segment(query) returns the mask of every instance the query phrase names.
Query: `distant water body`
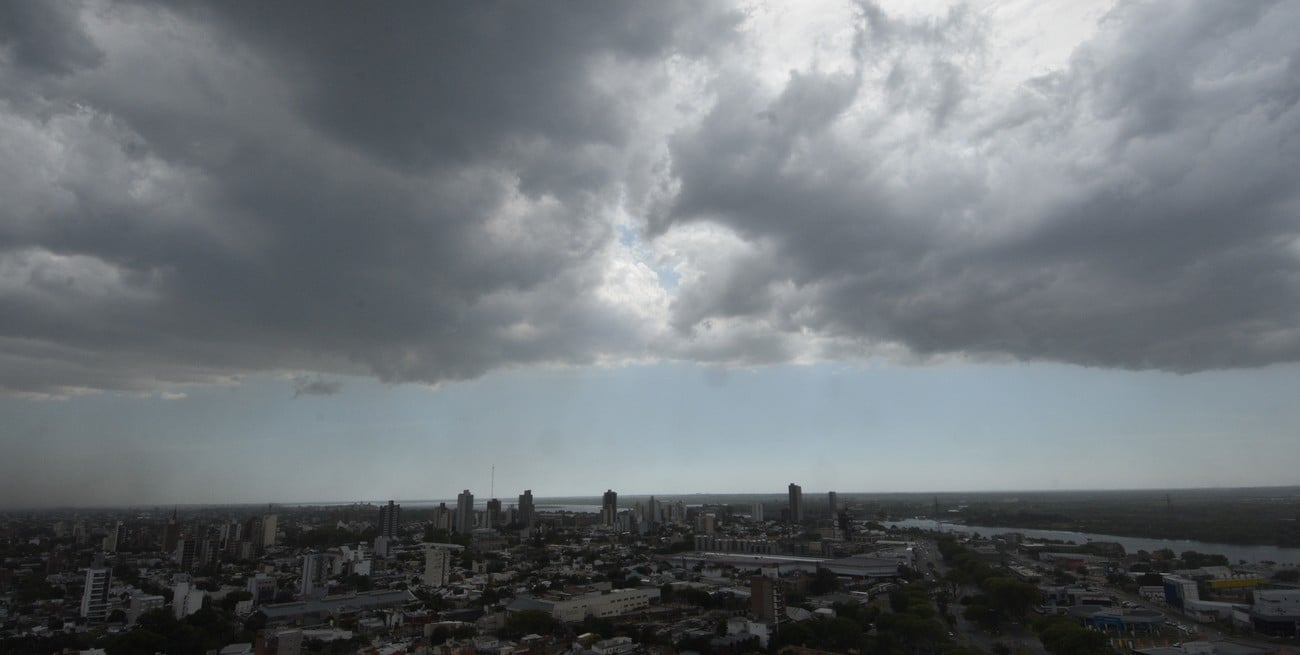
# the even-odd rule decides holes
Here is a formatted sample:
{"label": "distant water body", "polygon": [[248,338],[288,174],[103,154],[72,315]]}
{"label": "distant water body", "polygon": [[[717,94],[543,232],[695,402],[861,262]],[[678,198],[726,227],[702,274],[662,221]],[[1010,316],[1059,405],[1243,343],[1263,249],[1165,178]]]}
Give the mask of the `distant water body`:
{"label": "distant water body", "polygon": [[[540,512],[600,513],[601,508],[600,504],[548,503],[539,499],[534,502],[535,509]],[[449,508],[456,508],[456,499],[447,500],[406,500],[399,503],[403,508],[416,509],[436,507],[445,502]],[[486,509],[487,499],[475,498],[475,509]],[[502,499],[503,507],[517,504],[516,499]]]}
{"label": "distant water body", "polygon": [[913,528],[967,534],[977,533],[984,536],[1014,532],[1035,539],[1070,541],[1080,544],[1090,541],[1113,542],[1121,544],[1130,555],[1140,550],[1152,551],[1167,548],[1177,553],[1192,551],[1208,554],[1222,554],[1235,564],[1243,560],[1252,563],[1267,561],[1291,565],[1300,564],[1300,549],[1271,546],[1250,546],[1210,543],[1191,540],[1169,540],[1078,532],[1002,527],[978,526],[921,519],[907,519],[899,521],[882,522],[886,527]]}

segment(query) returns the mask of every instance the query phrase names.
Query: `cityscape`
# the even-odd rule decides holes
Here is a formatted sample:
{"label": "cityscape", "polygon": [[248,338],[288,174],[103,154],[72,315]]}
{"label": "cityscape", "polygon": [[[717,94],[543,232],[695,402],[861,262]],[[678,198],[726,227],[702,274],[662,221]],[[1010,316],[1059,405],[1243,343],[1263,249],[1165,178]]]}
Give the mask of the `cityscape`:
{"label": "cityscape", "polygon": [[0,0],[0,655],[1300,655],[1300,0]]}
{"label": "cityscape", "polygon": [[[1300,547],[1188,543],[1202,550],[1145,549],[1143,539],[1069,533],[1073,541],[1036,529],[973,527],[962,520],[971,506],[1071,501],[1032,493],[1023,500],[981,495],[876,495],[830,491],[805,494],[801,484],[789,483],[784,494],[622,497],[612,488],[593,498],[479,497],[466,488],[454,500],[332,504],[23,510],[0,513],[5,568],[0,568],[0,649],[5,652],[346,653],[572,653],[911,652],[1065,654],[1129,651],[1143,655],[1259,654],[1288,653],[1300,622]],[[1199,494],[1236,496],[1227,502],[1300,506],[1300,488],[1273,488]],[[1109,500],[1085,499],[1109,512],[1144,501],[1154,511],[1187,491],[1112,493]]]}

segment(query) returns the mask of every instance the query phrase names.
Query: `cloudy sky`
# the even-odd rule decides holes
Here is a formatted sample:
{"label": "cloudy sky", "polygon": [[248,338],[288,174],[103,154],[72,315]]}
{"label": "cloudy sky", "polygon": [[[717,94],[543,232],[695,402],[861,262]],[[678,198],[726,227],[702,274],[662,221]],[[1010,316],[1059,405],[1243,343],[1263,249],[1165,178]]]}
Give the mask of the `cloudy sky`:
{"label": "cloudy sky", "polygon": [[781,491],[792,479],[817,492],[1292,484],[1300,445],[1300,3],[1259,1],[861,2],[270,3],[18,2],[0,2],[0,493],[6,505],[445,498],[468,486],[484,496],[493,464],[502,497],[531,487],[537,495]]}

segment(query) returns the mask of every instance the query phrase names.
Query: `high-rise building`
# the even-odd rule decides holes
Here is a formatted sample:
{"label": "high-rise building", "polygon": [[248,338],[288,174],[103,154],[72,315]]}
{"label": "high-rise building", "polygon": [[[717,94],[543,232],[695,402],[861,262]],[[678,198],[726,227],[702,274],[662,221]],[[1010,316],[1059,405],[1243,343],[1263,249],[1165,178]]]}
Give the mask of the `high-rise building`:
{"label": "high-rise building", "polygon": [[519,496],[518,508],[519,514],[519,522],[524,528],[529,529],[534,528],[535,512],[533,497],[531,490],[526,490],[523,494]]}
{"label": "high-rise building", "polygon": [[602,502],[602,521],[605,525],[610,526],[614,525],[617,512],[617,493],[611,490],[607,490],[603,495]]}
{"label": "high-rise building", "polygon": [[117,521],[109,528],[108,533],[104,538],[102,542],[102,551],[110,553],[117,552],[124,536],[123,522]]}
{"label": "high-rise building", "polygon": [[696,518],[696,529],[698,533],[710,535],[715,532],[717,519],[715,514],[711,513],[701,513]]}
{"label": "high-rise building", "polygon": [[751,611],[764,623],[778,623],[785,619],[785,610],[784,595],[779,580],[765,575],[751,577]]}
{"label": "high-rise building", "polygon": [[679,524],[683,522],[687,515],[686,509],[684,501],[680,500],[669,505],[669,520],[675,524]]}
{"label": "high-rise building", "polygon": [[648,530],[653,531],[659,520],[658,503],[652,495],[647,503],[645,518],[646,525]]}
{"label": "high-rise building", "polygon": [[791,482],[788,487],[789,519],[790,523],[795,524],[800,524],[803,520],[802,490],[800,486]]}
{"label": "high-rise building", "polygon": [[424,584],[433,587],[441,587],[446,585],[449,580],[451,554],[446,548],[434,547],[425,550],[425,569],[423,579]]}
{"label": "high-rise building", "polygon": [[100,623],[106,621],[109,611],[109,587],[111,583],[111,569],[99,558],[87,571],[79,615],[91,623]]}
{"label": "high-rise building", "polygon": [[232,522],[224,522],[220,527],[220,534],[222,551],[238,557],[238,544],[242,528],[242,524],[237,521]]}
{"label": "high-rise building", "polygon": [[219,561],[221,549],[221,544],[219,535],[215,534],[213,530],[204,531],[203,537],[197,541],[196,560],[195,559],[196,567],[204,567],[215,564]]}
{"label": "high-rise building", "polygon": [[434,511],[433,524],[435,529],[450,531],[454,528],[452,520],[453,512],[445,502],[440,504]]}
{"label": "high-rise building", "polygon": [[329,561],[326,555],[319,553],[308,553],[303,556],[301,588],[301,593],[304,598],[310,597],[326,590],[326,585],[329,578]]}
{"label": "high-rise building", "polygon": [[173,557],[180,569],[185,570],[194,568],[198,561],[198,553],[199,544],[197,539],[191,535],[186,535],[179,539]]}
{"label": "high-rise building", "polygon": [[263,539],[265,535],[265,531],[263,523],[263,517],[259,516],[248,518],[242,531],[244,541],[250,543],[250,549],[253,554],[261,554],[264,548]]}
{"label": "high-rise building", "polygon": [[463,534],[467,534],[471,533],[475,525],[474,506],[474,496],[467,488],[457,497],[456,524],[456,532]]}
{"label": "high-rise building", "polygon": [[760,523],[764,521],[763,503],[754,503],[751,508],[751,519],[755,522]]}
{"label": "high-rise building", "polygon": [[837,515],[839,508],[839,504],[837,494],[834,490],[833,491],[828,492],[828,500],[829,514],[833,517]]}
{"label": "high-rise building", "polygon": [[378,528],[380,535],[392,540],[397,538],[400,524],[400,516],[401,506],[394,503],[394,500],[389,500],[386,506],[380,508]]}
{"label": "high-rise building", "polygon": [[486,505],[486,514],[485,527],[492,528],[496,528],[500,526],[502,522],[502,504],[500,500],[496,498],[491,498]]}
{"label": "high-rise building", "polygon": [[195,613],[201,609],[205,595],[205,591],[195,588],[189,575],[178,575],[174,577],[173,592],[173,616],[178,620]]}
{"label": "high-rise building", "polygon": [[278,531],[278,516],[275,514],[268,514],[263,517],[262,522],[263,531],[262,540],[262,546],[265,548],[277,545]]}
{"label": "high-rise building", "polygon": [[176,511],[174,508],[173,516],[168,521],[163,531],[162,548],[164,552],[174,552],[180,535],[180,528]]}

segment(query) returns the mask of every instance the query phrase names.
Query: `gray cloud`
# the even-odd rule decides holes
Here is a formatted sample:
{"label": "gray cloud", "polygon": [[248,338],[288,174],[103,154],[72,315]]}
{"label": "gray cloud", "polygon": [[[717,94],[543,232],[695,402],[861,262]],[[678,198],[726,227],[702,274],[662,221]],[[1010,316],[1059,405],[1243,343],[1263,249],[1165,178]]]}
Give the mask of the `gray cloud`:
{"label": "gray cloud", "polygon": [[[709,271],[734,283],[684,291],[674,309],[678,328],[723,316],[838,337],[869,353],[879,342],[898,343],[921,355],[959,353],[1062,361],[1090,365],[1189,371],[1293,361],[1300,355],[1300,220],[1296,47],[1284,33],[1300,25],[1300,13],[1290,4],[1215,5],[1122,5],[1105,17],[1095,38],[1075,52],[1067,69],[1025,83],[1011,107],[999,108],[974,90],[982,82],[979,68],[956,63],[987,56],[978,25],[901,24],[875,10],[866,11],[853,89],[841,73],[795,73],[774,97],[744,75],[720,83],[719,99],[703,122],[674,136],[671,167],[681,190],[653,218],[656,232],[700,222],[720,223],[760,245],[768,263],[747,261],[742,275],[723,261]],[[914,83],[916,59],[930,60],[925,83]],[[793,300],[784,304],[767,301],[778,290]],[[877,111],[864,98],[893,99]],[[942,31],[965,36],[945,44]]]}
{"label": "gray cloud", "polygon": [[293,396],[296,398],[305,395],[311,395],[328,396],[338,394],[342,388],[342,383],[336,380],[327,380],[319,376],[310,377],[306,376],[300,376],[293,379],[294,392]]}
{"label": "gray cloud", "polygon": [[33,0],[17,0],[0,5],[0,47],[4,47],[7,63],[33,73],[62,75],[99,63],[103,55],[83,31],[76,6],[68,3],[50,3]]}
{"label": "gray cloud", "polygon": [[26,102],[5,107],[6,205],[0,225],[0,254],[6,283],[0,296],[0,333],[5,339],[0,389],[61,395],[85,389],[150,389],[161,383],[225,381],[250,371],[291,369],[370,374],[392,381],[461,379],[501,366],[644,354],[638,307],[600,295],[621,252],[610,216],[617,202],[624,132],[616,79],[600,80],[603,69],[634,70],[666,55],[694,56],[704,45],[689,33],[686,5],[573,5],[532,14],[481,5],[456,10],[413,2],[408,11],[371,12],[341,3],[314,6],[307,21],[299,7],[224,5],[181,11],[147,5],[117,5],[94,14],[90,31],[107,55],[79,75],[28,79],[6,70],[6,92]]}
{"label": "gray cloud", "polygon": [[774,87],[751,53],[768,44],[736,13],[688,3],[599,3],[534,6],[412,4],[386,11],[346,4],[228,3],[187,5],[15,3],[0,12],[0,252],[0,391],[44,396],[236,381],[248,373],[296,371],[435,383],[517,366],[660,359],[768,363],[823,357],[978,355],[1184,371],[1294,361],[1300,352],[1297,324],[1300,54],[1291,37],[1300,18],[1288,3],[1123,6],[1111,12],[1062,68],[1001,85],[992,24],[977,11],[913,21],[865,4],[846,49],[851,65],[798,64]]}

